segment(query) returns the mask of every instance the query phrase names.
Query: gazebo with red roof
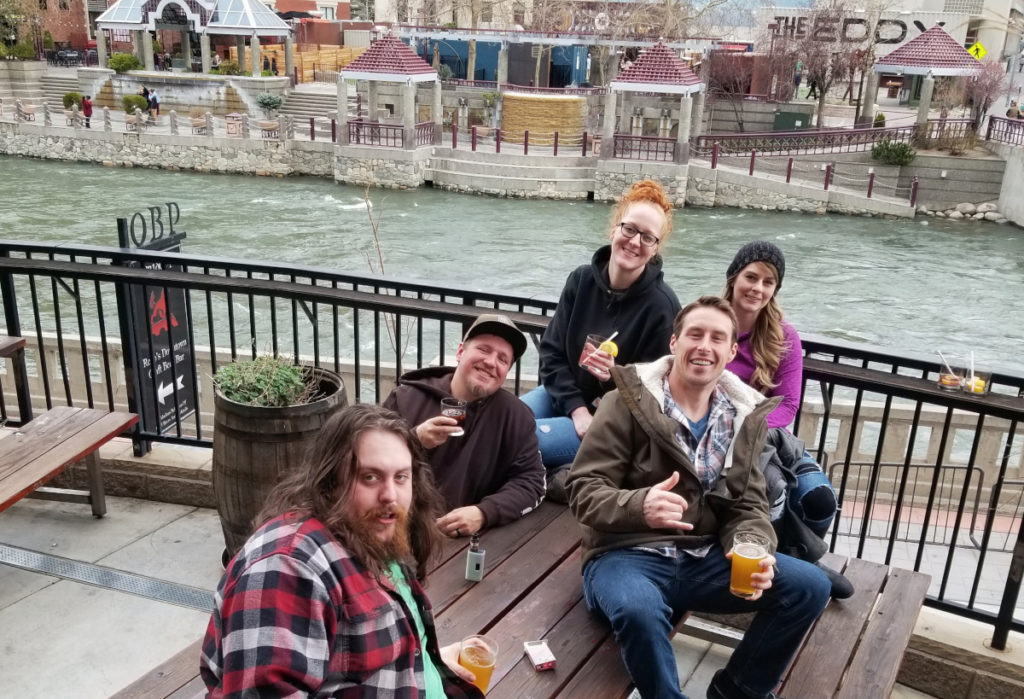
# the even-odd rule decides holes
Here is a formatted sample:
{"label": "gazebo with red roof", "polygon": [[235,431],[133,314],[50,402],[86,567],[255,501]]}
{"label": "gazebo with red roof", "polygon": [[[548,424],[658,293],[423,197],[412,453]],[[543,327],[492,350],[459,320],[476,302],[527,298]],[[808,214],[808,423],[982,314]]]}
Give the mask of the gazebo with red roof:
{"label": "gazebo with red roof", "polygon": [[972,75],[981,69],[981,64],[962,45],[940,26],[936,25],[877,61],[874,67],[874,72],[901,72],[908,75],[958,76]]}
{"label": "gazebo with red roof", "polygon": [[[634,63],[616,77],[609,85],[609,91],[605,105],[605,118],[602,139],[606,145],[602,150],[602,158],[612,157],[615,151],[611,146],[616,135],[616,92],[672,94],[681,95],[674,161],[682,163],[688,160],[689,139],[691,128],[691,119],[694,112],[692,94],[701,92],[704,85],[690,67],[679,57],[678,53],[660,42],[642,52]],[[624,120],[628,118],[627,100],[623,97],[622,114]],[[698,113],[704,109],[701,103]]]}
{"label": "gazebo with red roof", "polygon": [[[976,74],[982,68],[982,64],[942,27],[936,25],[921,34],[877,61],[873,69],[873,73],[901,73],[912,76],[924,76],[921,85],[917,119],[917,124],[926,124],[934,87],[934,76],[967,76]],[[909,94],[913,94],[917,91],[912,85]]]}
{"label": "gazebo with red roof", "polygon": [[439,142],[441,130],[441,91],[437,71],[416,54],[413,50],[393,34],[387,34],[371,43],[370,47],[341,71],[338,77],[338,118],[342,145],[350,143],[347,113],[348,87],[346,80],[366,80],[368,84],[367,99],[369,114],[369,123],[377,123],[378,104],[377,85],[381,82],[404,83],[403,95],[402,120],[404,131],[404,148],[409,149],[415,148],[416,86],[422,82],[434,82],[433,109],[434,141]]}

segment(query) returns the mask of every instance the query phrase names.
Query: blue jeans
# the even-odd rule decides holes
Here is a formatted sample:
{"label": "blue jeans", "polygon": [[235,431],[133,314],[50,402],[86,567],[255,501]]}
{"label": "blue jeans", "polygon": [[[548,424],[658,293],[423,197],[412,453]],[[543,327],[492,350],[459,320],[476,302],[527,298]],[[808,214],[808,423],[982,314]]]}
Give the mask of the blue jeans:
{"label": "blue jeans", "polygon": [[614,550],[588,562],[584,569],[584,597],[588,608],[607,619],[621,648],[623,661],[643,699],[683,699],[669,635],[673,626],[686,610],[720,613],[758,612],[727,664],[724,672],[753,699],[764,697],[775,688],[808,630],[829,601],[830,584],[824,573],[814,565],[777,553],[777,568],[772,587],[754,602],[731,595],[729,588],[731,564],[717,544],[701,559],[679,551],[675,558],[633,549]]}
{"label": "blue jeans", "polygon": [[797,475],[797,482],[789,494],[790,506],[798,517],[817,535],[823,537],[830,527],[838,508],[836,493],[826,474],[819,467]]}
{"label": "blue jeans", "polygon": [[523,395],[521,399],[532,411],[537,422],[536,433],[544,465],[549,469],[554,470],[558,467],[572,462],[581,443],[571,418],[558,414],[546,389],[542,385]]}

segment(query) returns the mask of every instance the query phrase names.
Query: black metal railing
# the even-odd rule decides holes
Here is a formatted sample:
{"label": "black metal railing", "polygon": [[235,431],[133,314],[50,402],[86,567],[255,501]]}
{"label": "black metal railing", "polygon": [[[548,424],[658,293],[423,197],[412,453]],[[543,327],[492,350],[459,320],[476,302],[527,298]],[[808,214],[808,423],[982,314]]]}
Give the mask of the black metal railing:
{"label": "black metal railing", "polygon": [[613,157],[619,159],[627,159],[651,161],[673,162],[676,154],[676,139],[633,135],[621,133],[615,133],[613,143]]}
{"label": "black metal railing", "polygon": [[[168,343],[166,355],[173,375],[189,373],[195,386],[184,388],[197,411],[167,429],[146,427],[137,439],[209,446],[212,434],[212,373],[224,362],[261,353],[281,353],[343,374],[351,400],[372,403],[385,398],[398,373],[425,365],[451,363],[464,327],[482,311],[499,308],[537,341],[554,310],[555,301],[426,285],[302,266],[102,247],[0,241],[0,294],[3,302],[4,334],[26,337],[28,386],[34,406],[41,408],[67,404],[146,411],[139,386],[151,380],[125,325],[133,322],[124,305],[128,289],[142,285],[160,297],[183,296],[181,310],[160,320],[188,328],[180,356]],[[810,335],[802,338],[806,355],[804,396],[794,431],[827,463],[843,508],[827,538],[833,551],[931,573],[930,605],[995,626],[997,639],[1011,629],[1024,632],[1024,619],[1013,618],[1024,558],[1021,523],[1024,459],[1019,424],[1024,417],[1024,375],[992,373],[986,396],[936,388],[937,360],[899,355]],[[532,348],[517,366],[508,386],[518,393],[532,386],[539,366]],[[18,425],[9,364],[0,378],[0,416]],[[1004,591],[1000,613],[991,612],[1001,601],[990,598],[993,585]],[[152,416],[142,415],[142,425],[153,425]]]}
{"label": "black metal railing", "polygon": [[992,140],[1014,145],[1020,145],[1024,144],[1024,119],[1016,118],[1006,118],[993,116],[989,118],[986,134],[986,140]]}
{"label": "black metal railing", "polygon": [[720,155],[732,155],[747,154],[754,150],[762,156],[861,152],[871,150],[874,144],[882,140],[910,143],[918,139],[929,141],[966,138],[974,123],[971,119],[931,119],[923,130],[914,125],[877,128],[843,128],[789,132],[773,132],[706,134],[691,139],[692,154],[709,158],[716,145]]}

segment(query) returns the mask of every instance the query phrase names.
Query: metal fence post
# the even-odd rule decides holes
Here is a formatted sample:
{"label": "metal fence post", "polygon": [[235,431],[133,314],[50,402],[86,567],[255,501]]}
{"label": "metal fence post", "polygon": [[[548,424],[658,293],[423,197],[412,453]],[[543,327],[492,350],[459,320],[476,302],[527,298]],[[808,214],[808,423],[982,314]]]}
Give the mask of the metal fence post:
{"label": "metal fence post", "polygon": [[715,142],[712,149],[711,168],[716,170],[719,153],[719,143]]}
{"label": "metal fence post", "polygon": [[495,143],[496,153],[500,153],[501,143],[501,129],[499,128],[495,130]]}
{"label": "metal fence post", "polygon": [[523,154],[526,155],[528,154],[529,132],[529,130],[524,130],[524,145]]}
{"label": "metal fence post", "polygon": [[910,199],[910,206],[916,206],[918,191],[919,181],[917,176],[915,176],[912,183]]}
{"label": "metal fence post", "polygon": [[995,122],[995,118],[990,118],[987,126],[985,140],[990,140],[993,129]]}
{"label": "metal fence post", "polygon": [[457,148],[457,125],[453,123],[452,126],[452,148],[453,150]]}
{"label": "metal fence post", "polygon": [[332,118],[331,121],[331,137],[332,143],[337,143],[337,124],[336,119]]}
{"label": "metal fence post", "polygon": [[586,157],[587,153],[588,143],[588,134],[585,130],[582,135],[582,157]]}
{"label": "metal fence post", "polygon": [[751,149],[748,175],[752,176],[754,174],[756,155],[756,149]]}
{"label": "metal fence post", "polygon": [[559,132],[556,130],[554,133],[553,153],[554,157],[558,155],[558,150]]}
{"label": "metal fence post", "polygon": [[473,126],[471,129],[471,149],[474,153],[477,148],[477,127]]}
{"label": "metal fence post", "polygon": [[790,183],[793,166],[794,158],[790,157],[788,161],[786,173],[786,183]]}
{"label": "metal fence post", "polygon": [[824,190],[828,191],[831,179],[832,171],[832,164],[827,164],[825,172]]}
{"label": "metal fence post", "polygon": [[871,198],[875,179],[875,173],[873,167],[869,171],[869,178],[867,194],[867,198]]}
{"label": "metal fence post", "polygon": [[310,136],[310,140],[315,141],[316,134],[315,133],[315,117],[309,117]]}

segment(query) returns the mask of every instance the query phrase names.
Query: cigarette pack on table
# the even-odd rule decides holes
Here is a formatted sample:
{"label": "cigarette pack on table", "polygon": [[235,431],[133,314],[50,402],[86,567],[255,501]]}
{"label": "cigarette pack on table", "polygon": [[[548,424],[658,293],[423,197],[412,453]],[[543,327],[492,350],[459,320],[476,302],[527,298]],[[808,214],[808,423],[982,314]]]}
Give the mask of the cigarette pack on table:
{"label": "cigarette pack on table", "polygon": [[524,650],[530,659],[536,671],[555,669],[556,665],[556,661],[555,657],[549,648],[545,640],[524,642]]}

